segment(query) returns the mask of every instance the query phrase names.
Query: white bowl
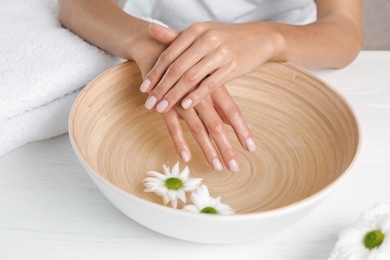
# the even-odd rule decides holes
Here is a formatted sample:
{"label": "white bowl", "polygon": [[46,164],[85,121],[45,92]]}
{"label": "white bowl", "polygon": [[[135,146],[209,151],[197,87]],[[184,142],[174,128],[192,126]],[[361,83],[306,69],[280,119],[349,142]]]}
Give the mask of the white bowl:
{"label": "white bowl", "polygon": [[[193,214],[181,210],[163,206],[161,197],[144,191],[143,180],[148,170],[162,171],[162,163],[171,166],[179,159],[165,125],[158,113],[144,108],[146,96],[138,91],[142,78],[135,62],[126,62],[107,71],[88,84],[74,103],[69,119],[69,134],[74,151],[87,172],[106,197],[127,216],[148,228],[174,238],[204,243],[234,243],[265,238],[295,223],[312,210],[345,179],[357,157],[361,141],[361,134],[357,119],[350,105],[335,89],[296,66],[285,63],[266,63],[254,72],[228,83],[227,88],[241,109],[254,135],[257,145],[256,152],[246,152],[235,139],[233,131],[229,129],[235,147],[240,157],[241,171],[236,174],[225,171],[221,173],[214,172],[207,164],[199,147],[184,124],[183,128],[193,156],[192,160],[187,164],[191,170],[191,177],[201,177],[213,197],[221,196],[223,202],[236,209],[236,215]],[[186,165],[182,161],[181,170]]]}

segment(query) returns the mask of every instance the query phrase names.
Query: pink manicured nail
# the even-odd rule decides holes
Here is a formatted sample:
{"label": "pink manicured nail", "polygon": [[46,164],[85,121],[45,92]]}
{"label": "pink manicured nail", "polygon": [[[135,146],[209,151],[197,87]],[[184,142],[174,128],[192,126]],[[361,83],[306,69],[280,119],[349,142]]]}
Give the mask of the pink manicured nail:
{"label": "pink manicured nail", "polygon": [[168,101],[164,100],[162,101],[157,105],[156,110],[160,113],[164,112],[165,110],[168,106]]}
{"label": "pink manicured nail", "polygon": [[237,172],[239,171],[239,167],[237,161],[234,159],[233,159],[229,161],[228,164],[229,170],[232,172]]}
{"label": "pink manicured nail", "polygon": [[214,170],[218,171],[222,171],[223,169],[221,162],[217,159],[213,159],[212,162],[212,166]]}
{"label": "pink manicured nail", "polygon": [[181,153],[181,157],[184,162],[188,162],[190,160],[189,153],[188,155],[187,151],[183,150]]}
{"label": "pink manicured nail", "polygon": [[145,103],[145,107],[150,110],[151,109],[154,107],[157,101],[157,100],[154,96],[150,96],[146,101]]}
{"label": "pink manicured nail", "polygon": [[246,146],[249,151],[251,151],[251,152],[256,150],[256,146],[254,140],[251,138],[247,138],[245,144],[246,142]]}
{"label": "pink manicured nail", "polygon": [[192,104],[192,100],[191,99],[187,99],[182,102],[182,106],[184,109],[188,109]]}
{"label": "pink manicured nail", "polygon": [[141,92],[146,92],[150,85],[150,83],[151,83],[149,79],[147,79],[141,84],[140,89]]}

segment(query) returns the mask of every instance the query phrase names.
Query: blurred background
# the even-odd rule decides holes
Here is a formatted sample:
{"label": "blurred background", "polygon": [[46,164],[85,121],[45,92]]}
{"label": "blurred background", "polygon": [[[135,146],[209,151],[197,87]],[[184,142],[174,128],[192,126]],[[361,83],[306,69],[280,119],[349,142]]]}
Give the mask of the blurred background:
{"label": "blurred background", "polygon": [[365,37],[365,42],[364,49],[369,50],[390,50],[390,0],[363,0],[363,26]]}
{"label": "blurred background", "polygon": [[[369,50],[390,50],[390,0],[363,0],[363,23],[365,38],[365,44],[364,49]],[[134,14],[138,14],[138,16],[144,16],[139,14],[139,10],[148,10],[148,1],[146,0],[139,2],[134,3],[133,1],[120,0],[116,0],[121,6],[125,5],[125,9],[129,12]]]}

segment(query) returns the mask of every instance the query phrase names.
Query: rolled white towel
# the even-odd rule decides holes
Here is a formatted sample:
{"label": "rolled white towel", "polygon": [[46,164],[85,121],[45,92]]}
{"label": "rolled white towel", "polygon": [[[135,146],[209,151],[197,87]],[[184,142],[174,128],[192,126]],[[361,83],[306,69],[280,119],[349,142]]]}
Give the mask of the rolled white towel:
{"label": "rolled white towel", "polygon": [[86,42],[68,30],[62,27],[58,18],[57,9],[57,0],[38,0],[34,1],[14,0],[12,1],[0,1],[0,33],[1,37],[0,46],[1,59],[0,66],[0,156],[28,142],[42,139],[65,133],[67,129],[67,121],[66,114],[75,97],[75,91],[79,90],[95,77],[107,69],[118,63],[119,59]]}

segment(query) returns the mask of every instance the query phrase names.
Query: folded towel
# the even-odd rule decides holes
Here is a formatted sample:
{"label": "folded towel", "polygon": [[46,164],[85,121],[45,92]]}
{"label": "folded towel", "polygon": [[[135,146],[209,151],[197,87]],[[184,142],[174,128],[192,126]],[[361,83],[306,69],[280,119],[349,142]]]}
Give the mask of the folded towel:
{"label": "folded towel", "polygon": [[0,156],[28,142],[39,140],[66,133],[69,109],[75,98],[78,91],[95,77],[107,69],[122,61],[86,42],[68,30],[62,27],[59,21],[57,11],[57,0],[37,0],[33,1],[17,0],[11,1],[0,1],[0,55],[1,59],[0,66]]}

